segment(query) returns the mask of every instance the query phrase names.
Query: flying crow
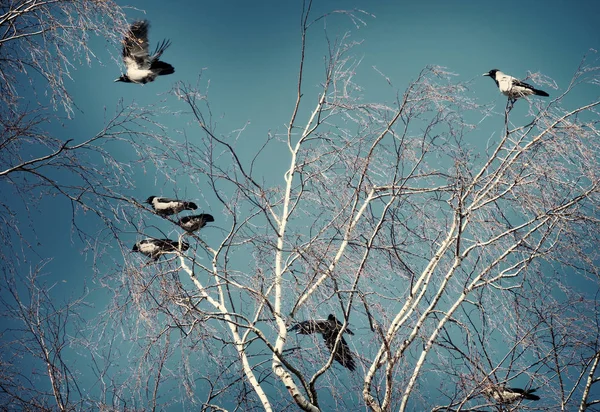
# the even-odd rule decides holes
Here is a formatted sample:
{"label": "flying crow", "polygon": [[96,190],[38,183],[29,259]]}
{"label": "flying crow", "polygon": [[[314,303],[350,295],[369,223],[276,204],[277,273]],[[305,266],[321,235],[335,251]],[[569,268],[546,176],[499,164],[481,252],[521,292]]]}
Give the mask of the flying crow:
{"label": "flying crow", "polygon": [[510,404],[518,401],[525,400],[531,400],[536,401],[541,398],[533,393],[536,392],[537,388],[525,390],[520,388],[509,388],[502,386],[498,386],[490,385],[484,390],[485,394],[493,398],[497,402],[505,404]]}
{"label": "flying crow", "polygon": [[167,216],[171,215],[176,214],[184,210],[196,210],[197,206],[195,203],[187,201],[183,201],[161,197],[151,196],[146,200],[146,203],[151,204],[156,213],[162,216]]}
{"label": "flying crow", "polygon": [[157,260],[161,255],[169,253],[175,253],[179,251],[187,251],[190,245],[186,242],[182,242],[180,246],[178,241],[167,239],[157,239],[147,238],[138,242],[133,246],[132,251],[141,253],[155,260]]}
{"label": "flying crow", "polygon": [[549,96],[549,94],[541,90],[535,88],[529,84],[521,81],[514,77],[505,74],[497,69],[493,69],[488,72],[483,74],[483,76],[489,76],[494,80],[500,91],[502,93],[507,96],[512,100],[516,100],[517,98],[532,95],[545,96]]}
{"label": "flying crow", "polygon": [[[325,343],[330,352],[334,352],[333,351],[337,337],[341,329],[342,325],[333,314],[329,314],[327,320],[311,320],[299,322],[291,327],[289,331],[296,331],[296,333],[305,335],[309,334],[318,333],[322,334]],[[342,337],[334,354],[334,359],[349,370],[354,371],[356,366],[352,353],[345,339]],[[351,335],[355,335],[349,328],[344,331]]]}
{"label": "flying crow", "polygon": [[202,228],[209,222],[214,222],[213,216],[209,214],[200,214],[198,215],[194,215],[186,216],[180,219],[179,220],[179,226],[188,232],[193,232],[198,230]]}
{"label": "flying crow", "polygon": [[144,84],[154,81],[158,75],[166,75],[174,73],[174,68],[169,64],[159,60],[162,54],[170,45],[170,40],[163,40],[156,48],[152,56],[149,52],[148,33],[149,24],[147,20],[134,22],[131,26],[123,41],[123,60],[126,66],[126,73],[117,78],[114,82],[126,82]]}

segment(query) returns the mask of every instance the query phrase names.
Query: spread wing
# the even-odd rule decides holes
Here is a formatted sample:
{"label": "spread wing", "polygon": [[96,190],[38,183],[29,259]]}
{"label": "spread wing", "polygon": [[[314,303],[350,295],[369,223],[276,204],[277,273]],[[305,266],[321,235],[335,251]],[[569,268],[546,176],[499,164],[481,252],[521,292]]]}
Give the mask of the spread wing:
{"label": "spread wing", "polygon": [[289,331],[295,331],[299,334],[304,334],[304,335],[316,333],[325,333],[327,325],[327,321],[321,320],[318,321],[310,320],[307,321],[303,321],[296,324],[291,327]]}
{"label": "spread wing", "polygon": [[[334,354],[334,359],[342,365],[352,371],[354,371],[356,366],[353,357],[353,355],[347,343],[343,337],[342,337],[340,341]],[[333,333],[324,333],[323,336],[326,345],[330,352],[333,352],[337,335],[334,331]]]}
{"label": "spread wing", "polygon": [[163,40],[157,47],[154,53],[150,58],[150,69],[156,72],[161,75],[165,75],[174,73],[175,71],[172,65],[163,61],[159,60],[160,57],[163,53],[171,44],[169,40]]}
{"label": "spread wing", "polygon": [[149,53],[148,33],[149,25],[148,21],[144,20],[135,22],[131,26],[123,41],[123,59],[128,68],[130,67],[138,69],[149,69],[151,64]]}

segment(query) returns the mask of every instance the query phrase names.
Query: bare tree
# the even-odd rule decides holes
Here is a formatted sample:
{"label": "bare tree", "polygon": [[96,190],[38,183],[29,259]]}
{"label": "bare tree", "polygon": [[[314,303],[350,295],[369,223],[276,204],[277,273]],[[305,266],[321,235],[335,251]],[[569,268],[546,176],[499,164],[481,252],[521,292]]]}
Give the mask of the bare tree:
{"label": "bare tree", "polygon": [[[444,67],[427,67],[403,90],[395,91],[389,78],[391,103],[365,102],[353,76],[361,66],[351,53],[358,44],[346,36],[327,40],[325,75],[317,94],[304,81],[307,35],[330,15],[312,19],[308,1],[302,16],[302,38],[296,102],[285,129],[268,135],[254,154],[238,150],[235,142],[246,134],[243,127],[223,136],[212,119],[208,95],[197,86],[179,82],[172,93],[186,104],[202,140],[161,140],[165,174],[174,182],[185,178],[202,192],[213,210],[223,211],[216,219],[219,242],[209,242],[202,232],[190,234],[154,215],[126,208],[131,226],[148,237],[159,227],[169,237],[192,242],[189,250],[148,265],[126,255],[115,307],[106,314],[105,326],[120,320],[125,338],[144,356],[133,356],[129,391],[136,394],[136,403],[154,409],[157,402],[156,384],[180,385],[176,402],[208,410],[330,410],[334,409],[407,410],[564,410],[594,408],[590,393],[597,380],[598,326],[597,296],[589,291],[598,289],[598,153],[598,99],[568,107],[566,98],[580,87],[597,87],[599,72],[592,52],[575,71],[572,82],[550,101],[520,99],[516,106],[530,106],[527,118],[515,115],[511,105],[499,110],[481,104]],[[330,312],[343,322],[330,349],[318,334],[300,337],[288,331],[296,322],[327,317]],[[485,392],[488,385],[536,389],[541,401],[499,402]],[[274,178],[266,151],[285,149],[289,165]],[[358,365],[353,373],[336,362],[335,352],[341,348],[345,338]],[[479,124],[482,117],[498,124],[493,135],[482,135]],[[534,82],[557,89],[552,79],[532,73]],[[362,11],[345,11],[355,25],[363,24]],[[474,142],[488,141],[484,151]]]}
{"label": "bare tree", "polygon": [[[70,117],[74,112],[73,102],[66,86],[70,69],[84,62],[89,64],[96,58],[89,45],[90,35],[103,36],[116,43],[125,21],[122,10],[112,1],[76,0],[47,1],[24,0],[4,2],[0,6],[0,87],[1,91],[0,120],[3,131],[0,142],[0,182],[4,196],[1,205],[3,225],[0,229],[5,246],[11,244],[10,240],[20,238],[31,248],[32,239],[22,239],[18,225],[25,223],[20,220],[18,209],[31,210],[36,199],[58,195],[69,200],[75,208],[102,207],[94,201],[86,202],[86,197],[93,197],[97,187],[100,192],[103,185],[96,183],[114,181],[121,167],[101,145],[107,140],[124,141],[127,136],[125,124],[133,121],[130,111],[118,106],[115,118],[108,115],[105,129],[94,136],[80,141],[53,135],[48,131],[52,122],[62,119],[53,109],[61,109]],[[3,249],[2,257],[5,262],[20,251]],[[110,165],[107,171],[96,168],[94,161],[102,159]],[[59,173],[65,173],[61,181],[56,177]],[[34,95],[34,100],[22,95]],[[127,184],[126,179],[116,183]]]}
{"label": "bare tree", "polygon": [[83,406],[81,402],[84,397],[78,385],[79,379],[78,372],[70,369],[68,363],[64,358],[64,352],[69,347],[73,331],[81,328],[82,323],[78,313],[83,303],[85,295],[59,306],[51,296],[53,286],[41,280],[43,267],[36,268],[24,281],[16,281],[20,277],[5,275],[4,292],[0,296],[1,315],[3,319],[3,331],[0,339],[3,356],[1,360],[2,368],[0,379],[0,399],[3,406],[10,409],[31,410],[68,410]]}
{"label": "bare tree", "polygon": [[[445,67],[425,67],[404,90],[396,90],[391,79],[380,73],[382,82],[389,85],[390,102],[367,102],[353,76],[362,66],[352,52],[361,45],[346,34],[332,39],[325,30],[324,76],[317,92],[305,82],[308,36],[329,19],[342,15],[360,27],[368,14],[361,11],[340,11],[313,19],[310,0],[303,9],[296,100],[287,124],[266,136],[254,154],[239,149],[236,142],[247,133],[243,127],[228,133],[218,130],[201,76],[195,86],[181,81],[171,92],[184,105],[195,139],[176,139],[150,120],[155,107],[120,109],[102,132],[84,143],[103,159],[112,159],[97,143],[109,138],[135,148],[141,161],[154,163],[169,183],[196,186],[215,215],[215,225],[190,234],[179,227],[177,217],[162,217],[104,184],[89,184],[107,178],[133,188],[133,172],[120,162],[110,160],[110,173],[65,163],[80,145],[64,141],[52,149],[49,158],[8,162],[3,179],[20,173],[37,177],[45,190],[61,193],[77,208],[88,208],[105,223],[109,233],[99,244],[114,244],[124,232],[176,240],[181,247],[155,260],[131,253],[131,244],[120,242],[124,259],[97,273],[99,282],[113,295],[110,306],[72,342],[89,354],[95,381],[93,390],[78,390],[78,375],[60,355],[66,341],[61,333],[72,325],[73,305],[49,306],[49,295],[29,305],[20,294],[2,302],[28,331],[16,342],[25,348],[24,336],[34,340],[35,354],[48,364],[48,389],[28,398],[23,395],[34,383],[15,390],[21,375],[8,371],[2,381],[11,404],[38,407],[156,410],[172,407],[197,410],[445,410],[449,411],[518,410],[594,410],[598,403],[593,393],[598,381],[598,234],[599,167],[598,99],[571,106],[569,98],[580,86],[597,87],[600,73],[592,52],[575,71],[572,82],[550,101],[520,99],[515,106],[529,106],[528,116],[518,116],[512,105],[498,109],[481,104]],[[289,329],[298,322],[325,318],[332,313],[341,322],[324,342],[322,330],[299,336]],[[488,389],[506,386],[536,391],[541,400],[498,401]],[[67,166],[83,183],[66,187],[38,170]],[[273,171],[270,150],[288,155],[285,170]],[[356,370],[341,365],[339,351],[350,349]],[[540,74],[531,74],[532,81],[557,90],[558,86]],[[493,134],[481,131],[481,118],[497,123]],[[23,316],[38,308],[50,308],[46,317]]]}
{"label": "bare tree", "polygon": [[56,281],[49,279],[46,270],[53,257],[45,256],[38,244],[38,235],[46,228],[37,226],[36,216],[55,199],[53,207],[71,212],[71,220],[64,222],[64,231],[72,234],[72,241],[97,264],[118,237],[119,217],[114,215],[114,202],[133,202],[125,194],[134,186],[130,180],[132,164],[115,159],[111,150],[133,149],[147,153],[150,148],[138,141],[148,135],[158,140],[162,130],[150,117],[150,111],[116,102],[114,115],[107,111],[103,129],[82,139],[71,139],[51,133],[53,123],[66,121],[76,113],[76,105],[68,91],[71,68],[98,60],[89,43],[90,36],[101,36],[114,45],[119,46],[122,31],[127,28],[124,14],[116,2],[101,0],[11,0],[0,3],[0,171],[0,269],[3,275],[0,290],[1,347],[0,402],[5,407],[29,410],[62,410],[85,409],[90,395],[88,388],[79,388],[82,375],[65,353],[86,347],[83,331],[87,320],[81,314],[89,291],[87,287],[68,300],[55,295]]}
{"label": "bare tree", "polygon": [[[1,99],[6,106],[3,110],[3,119],[6,115],[5,111],[25,114],[23,106],[23,94],[26,89],[32,89],[40,99],[39,104],[51,103],[55,108],[60,107],[70,114],[73,114],[73,101],[67,89],[66,82],[70,77],[69,70],[82,63],[89,64],[97,58],[89,46],[90,35],[100,36],[115,43],[119,41],[126,25],[125,17],[120,7],[112,1],[94,0],[11,0],[0,4],[0,83]],[[42,100],[45,93],[49,96],[49,103]]]}

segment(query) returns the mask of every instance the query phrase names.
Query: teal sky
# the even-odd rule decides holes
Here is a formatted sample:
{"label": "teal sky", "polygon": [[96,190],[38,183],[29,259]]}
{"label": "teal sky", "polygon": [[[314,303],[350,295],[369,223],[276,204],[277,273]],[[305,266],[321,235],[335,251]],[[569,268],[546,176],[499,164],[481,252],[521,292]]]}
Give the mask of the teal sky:
{"label": "teal sky", "polygon": [[[126,8],[129,21],[147,19],[151,22],[150,37],[151,49],[165,37],[173,43],[161,58],[175,67],[176,72],[144,86],[112,82],[124,71],[118,48],[102,39],[93,39],[94,49],[102,63],[76,67],[72,72],[73,81],[67,84],[77,107],[73,120],[52,126],[56,132],[79,141],[102,129],[105,115],[111,116],[121,98],[125,104],[156,104],[174,110],[184,109],[183,104],[167,94],[176,81],[198,84],[201,90],[208,88],[208,95],[218,134],[226,135],[248,124],[237,145],[242,153],[252,154],[269,133],[283,132],[293,110],[299,61],[301,1],[285,0],[250,1],[240,0],[204,1],[174,1],[139,0],[119,3]],[[315,0],[313,16],[336,10],[360,9],[367,13],[354,12],[367,24],[356,26],[347,16],[335,15],[326,18],[327,34],[332,40],[351,30],[351,38],[360,43],[352,52],[362,61],[356,70],[355,82],[362,86],[366,100],[392,103],[397,89],[403,90],[425,65],[440,65],[457,74],[457,80],[468,82],[470,95],[481,104],[495,105],[496,112],[503,111],[506,100],[492,81],[481,74],[495,68],[522,79],[529,72],[540,72],[555,80],[559,90],[545,89],[553,97],[566,87],[583,56],[591,49],[600,50],[600,1],[556,1],[540,2],[508,1],[479,2],[438,0],[418,2],[371,0]],[[94,284],[91,257],[80,253],[80,246],[68,229],[70,212],[61,212],[62,199],[45,199],[31,219],[39,226],[37,233],[41,257],[54,259],[47,267],[47,282],[59,281],[54,293],[59,301],[78,294],[84,286]],[[129,195],[141,201],[150,195],[183,196],[198,203],[200,211],[212,213],[218,221],[202,234],[209,244],[218,242],[222,235],[219,222],[222,210],[211,208],[211,194],[198,192],[184,180],[176,187],[157,176],[151,167],[143,175],[138,164],[135,178],[136,190]],[[308,98],[311,90],[316,94],[324,73],[324,20],[309,33],[305,83]],[[285,147],[276,145],[270,148],[259,168],[267,181],[282,181],[282,170],[289,164]],[[156,119],[171,131],[186,130],[190,139],[198,133],[189,116],[160,116]],[[499,132],[499,118],[484,120],[480,128],[469,136],[475,146],[483,147],[492,134]],[[90,296],[89,317],[103,309],[105,295],[97,290]],[[134,232],[123,235],[122,241],[133,244],[139,236]],[[390,78],[392,88],[378,72]],[[125,158],[133,153],[117,153]],[[116,243],[113,255],[119,256]]]}
{"label": "teal sky", "polygon": [[[151,49],[165,37],[173,42],[162,58],[175,67],[176,72],[144,86],[112,82],[124,69],[120,59],[120,50],[102,39],[94,39],[95,49],[102,64],[75,68],[69,89],[79,109],[73,121],[67,121],[57,130],[70,138],[84,139],[102,128],[105,117],[114,114],[118,102],[165,106],[172,111],[186,108],[167,93],[178,80],[198,86],[200,90],[207,91],[218,135],[227,135],[249,123],[236,146],[249,156],[270,133],[285,132],[295,100],[300,44],[301,1],[218,1],[178,2],[176,7],[165,1],[143,0],[121,4],[126,9],[129,20],[147,19],[151,22],[150,37]],[[488,104],[498,112],[503,110],[506,99],[499,93],[492,80],[480,75],[495,67],[518,78],[524,78],[528,72],[540,72],[556,81],[559,90],[546,89],[553,97],[566,87],[582,58],[591,49],[600,49],[600,4],[594,1],[582,2],[550,1],[542,7],[529,2],[481,2],[474,6],[471,2],[434,1],[421,3],[335,0],[314,2],[313,17],[334,10],[364,10],[366,14],[355,12],[366,24],[357,28],[347,16],[333,15],[326,19],[327,33],[332,40],[351,30],[351,39],[363,43],[352,50],[362,62],[356,70],[355,81],[361,86],[366,100],[390,103],[394,101],[397,89],[403,90],[425,65],[440,65],[457,74],[457,80],[469,82],[470,94],[481,104]],[[311,89],[316,94],[324,72],[324,25],[321,21],[309,34],[304,83],[307,97]],[[217,215],[219,210],[211,210],[210,200],[183,187],[167,186],[150,168],[147,173],[136,177],[137,192],[130,194],[139,200],[147,199],[149,193],[170,196],[184,193],[199,203],[202,210]],[[57,235],[70,235],[62,229],[38,234],[59,268],[74,264],[71,252],[54,243]],[[284,146],[280,145],[281,152],[270,146],[264,165],[265,179],[277,180],[288,163]],[[155,118],[175,134],[183,128],[191,139],[198,133],[188,116],[159,116]],[[470,138],[474,145],[482,147],[497,130],[498,119],[486,119]],[[72,275],[72,282],[81,283],[81,275]],[[391,88],[378,71],[388,77],[393,84]],[[523,105],[514,110],[527,111]],[[119,153],[124,158],[131,154]]]}

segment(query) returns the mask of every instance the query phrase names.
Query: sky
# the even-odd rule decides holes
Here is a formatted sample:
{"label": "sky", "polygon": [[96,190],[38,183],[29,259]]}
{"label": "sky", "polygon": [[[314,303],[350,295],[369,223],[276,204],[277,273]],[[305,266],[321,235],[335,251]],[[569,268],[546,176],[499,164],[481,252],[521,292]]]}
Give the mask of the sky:
{"label": "sky", "polygon": [[[161,58],[175,67],[176,72],[144,86],[112,82],[125,70],[119,60],[120,50],[100,39],[93,39],[93,47],[102,63],[76,67],[72,72],[73,81],[67,85],[78,107],[72,120],[55,127],[69,136],[82,139],[102,128],[105,111],[111,113],[122,98],[125,105],[159,103],[178,105],[174,98],[165,95],[177,80],[195,84],[201,71],[201,89],[209,85],[208,94],[219,134],[227,134],[249,123],[238,144],[242,151],[255,149],[268,133],[284,131],[294,106],[299,62],[301,0],[266,0],[176,1],[139,0],[118,3],[126,9],[129,21],[147,19],[151,22],[150,37],[151,48],[165,37],[173,43]],[[530,72],[540,72],[556,80],[559,90],[546,90],[553,96],[565,88],[583,56],[591,49],[600,49],[600,2],[555,0],[540,2],[509,1],[479,2],[436,0],[424,2],[409,2],[374,0],[315,0],[313,16],[339,9],[361,9],[369,14],[358,14],[366,24],[357,27],[346,17],[339,15],[327,18],[327,34],[334,39],[351,30],[351,38],[362,43],[353,50],[362,61],[354,78],[363,88],[367,100],[393,102],[396,88],[402,89],[415,79],[422,68],[428,65],[440,65],[457,74],[457,80],[469,82],[469,93],[481,103],[496,105],[497,112],[503,110],[506,98],[499,93],[493,81],[480,75],[495,68],[522,79]],[[33,216],[44,229],[38,232],[42,256],[54,258],[46,269],[60,282],[55,293],[64,297],[76,294],[89,279],[91,261],[78,252],[78,245],[71,242],[69,232],[63,229],[68,215],[56,217],[57,210],[51,215]],[[210,198],[182,187],[176,188],[162,182],[155,186],[154,175],[140,176],[134,196],[141,201],[151,194],[171,196],[178,190],[200,204],[200,210],[217,216],[220,211],[211,209]],[[305,84],[313,86],[316,95],[324,71],[323,21],[309,34]],[[273,151],[269,164],[262,165],[267,180],[287,166],[287,158]],[[186,119],[166,115],[158,120],[170,129],[190,128]],[[494,131],[498,120],[485,119],[480,136],[471,136],[485,142]],[[216,241],[222,232],[206,230],[207,242]],[[89,310],[101,309],[103,303],[99,296]],[[386,74],[395,88],[390,88],[378,71]]]}

